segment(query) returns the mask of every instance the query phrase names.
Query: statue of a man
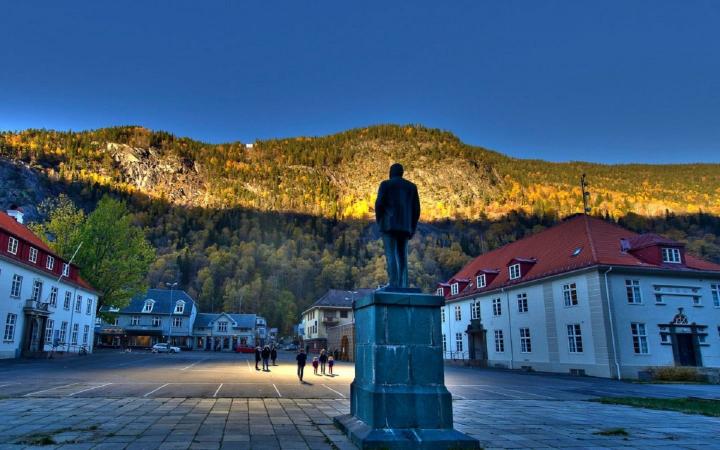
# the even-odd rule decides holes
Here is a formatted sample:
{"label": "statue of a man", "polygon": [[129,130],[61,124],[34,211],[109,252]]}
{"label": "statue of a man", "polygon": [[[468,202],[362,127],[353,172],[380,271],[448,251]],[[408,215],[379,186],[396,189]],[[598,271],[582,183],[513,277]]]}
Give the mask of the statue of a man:
{"label": "statue of a man", "polygon": [[415,233],[420,214],[420,203],[416,185],[402,178],[404,171],[402,164],[396,163],[390,167],[390,177],[380,184],[375,205],[376,221],[382,234],[384,244],[390,288],[408,288],[407,248],[408,242]]}

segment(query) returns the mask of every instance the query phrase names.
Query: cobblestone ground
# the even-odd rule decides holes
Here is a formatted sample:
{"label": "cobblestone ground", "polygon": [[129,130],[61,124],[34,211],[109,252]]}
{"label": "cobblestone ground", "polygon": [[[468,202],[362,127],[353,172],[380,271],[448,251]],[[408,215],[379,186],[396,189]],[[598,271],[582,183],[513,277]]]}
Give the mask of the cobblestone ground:
{"label": "cobblestone ground", "polygon": [[[349,412],[349,401],[324,399],[140,398],[113,399],[93,398],[14,398],[0,400],[0,448],[24,448],[42,445],[46,448],[79,449],[245,449],[345,449],[356,448],[332,425],[332,416]],[[720,420],[708,417],[576,401],[504,400],[455,400],[454,405],[456,428],[478,438],[484,448],[720,448]],[[605,436],[596,433],[622,427],[628,436]]]}

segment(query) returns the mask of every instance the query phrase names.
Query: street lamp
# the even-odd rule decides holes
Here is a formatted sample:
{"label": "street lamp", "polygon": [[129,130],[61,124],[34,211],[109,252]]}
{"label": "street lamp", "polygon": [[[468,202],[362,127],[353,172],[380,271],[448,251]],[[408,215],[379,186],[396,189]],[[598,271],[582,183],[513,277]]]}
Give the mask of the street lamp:
{"label": "street lamp", "polygon": [[170,315],[168,333],[168,346],[172,345],[170,344],[172,328],[173,315],[172,315],[174,311],[173,306],[173,290],[178,284],[178,282],[172,282],[174,283],[166,282],[165,284],[170,290]]}

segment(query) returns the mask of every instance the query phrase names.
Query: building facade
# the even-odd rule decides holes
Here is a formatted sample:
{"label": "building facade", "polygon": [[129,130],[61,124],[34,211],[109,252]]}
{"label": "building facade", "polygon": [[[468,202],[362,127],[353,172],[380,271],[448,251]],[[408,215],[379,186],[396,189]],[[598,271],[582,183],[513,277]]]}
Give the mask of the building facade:
{"label": "building facade", "polygon": [[148,348],[157,343],[168,342],[181,348],[190,349],[194,348],[193,326],[197,313],[197,309],[194,301],[188,294],[181,290],[157,289],[150,289],[145,293],[134,297],[126,308],[118,309],[103,309],[104,313],[113,318],[110,324],[102,324],[99,328],[99,344],[110,346]]}
{"label": "building facade", "polygon": [[[198,350],[217,351],[235,351],[239,347],[253,347],[263,344],[261,337],[260,328],[258,328],[258,317],[254,314],[234,314],[222,313],[218,314],[200,313],[196,317],[193,329],[194,348]],[[264,318],[260,323],[264,323]]]}
{"label": "building facade", "polygon": [[0,358],[11,358],[42,352],[67,352],[92,351],[95,318],[98,293],[80,277],[78,267],[54,253],[44,242],[23,225],[23,213],[18,210],[12,210],[7,214],[0,212],[0,325],[4,337],[0,343]]}
{"label": "building facade", "polygon": [[[348,291],[331,289],[306,310],[302,314],[302,321],[299,328],[303,330],[303,344],[309,352],[316,353],[322,349],[331,350],[339,349],[342,345],[343,337],[348,341],[348,333],[352,333],[354,328],[346,326],[354,323],[352,306],[354,301],[372,292],[372,289],[359,289],[355,291]],[[328,342],[328,330],[333,327],[345,326],[346,334],[339,335],[339,341]]]}
{"label": "building facade", "polygon": [[636,378],[639,372],[657,366],[720,367],[720,266],[686,254],[683,244],[655,235],[639,235],[599,219],[580,215],[569,218],[554,227],[482,255],[471,262],[450,280],[438,285],[438,294],[447,298],[441,313],[443,344],[446,359],[464,360],[481,365],[554,372],[574,373],[605,377]]}

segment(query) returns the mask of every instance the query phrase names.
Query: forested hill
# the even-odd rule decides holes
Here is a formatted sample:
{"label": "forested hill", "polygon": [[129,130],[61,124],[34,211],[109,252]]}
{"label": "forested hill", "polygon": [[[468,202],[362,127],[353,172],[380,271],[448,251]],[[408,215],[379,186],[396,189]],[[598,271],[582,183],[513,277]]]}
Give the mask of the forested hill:
{"label": "forested hill", "polygon": [[303,137],[262,141],[247,145],[239,142],[213,145],[139,127],[117,127],[81,132],[62,132],[39,130],[0,133],[0,156],[24,162],[52,179],[100,184],[119,191],[140,193],[179,205],[217,208],[244,207],[262,211],[293,212],[337,219],[370,218],[378,183],[386,176],[389,165],[396,161],[404,164],[408,178],[418,184],[423,206],[423,220],[499,218],[511,211],[566,215],[579,211],[582,203],[578,179],[585,172],[590,184],[593,213],[620,217],[630,212],[650,216],[671,212],[684,213],[707,212],[720,215],[720,164],[656,165],[605,165],[579,162],[559,163],[511,158],[483,148],[466,145],[450,133],[418,126],[383,125],[357,129],[324,137]]}

